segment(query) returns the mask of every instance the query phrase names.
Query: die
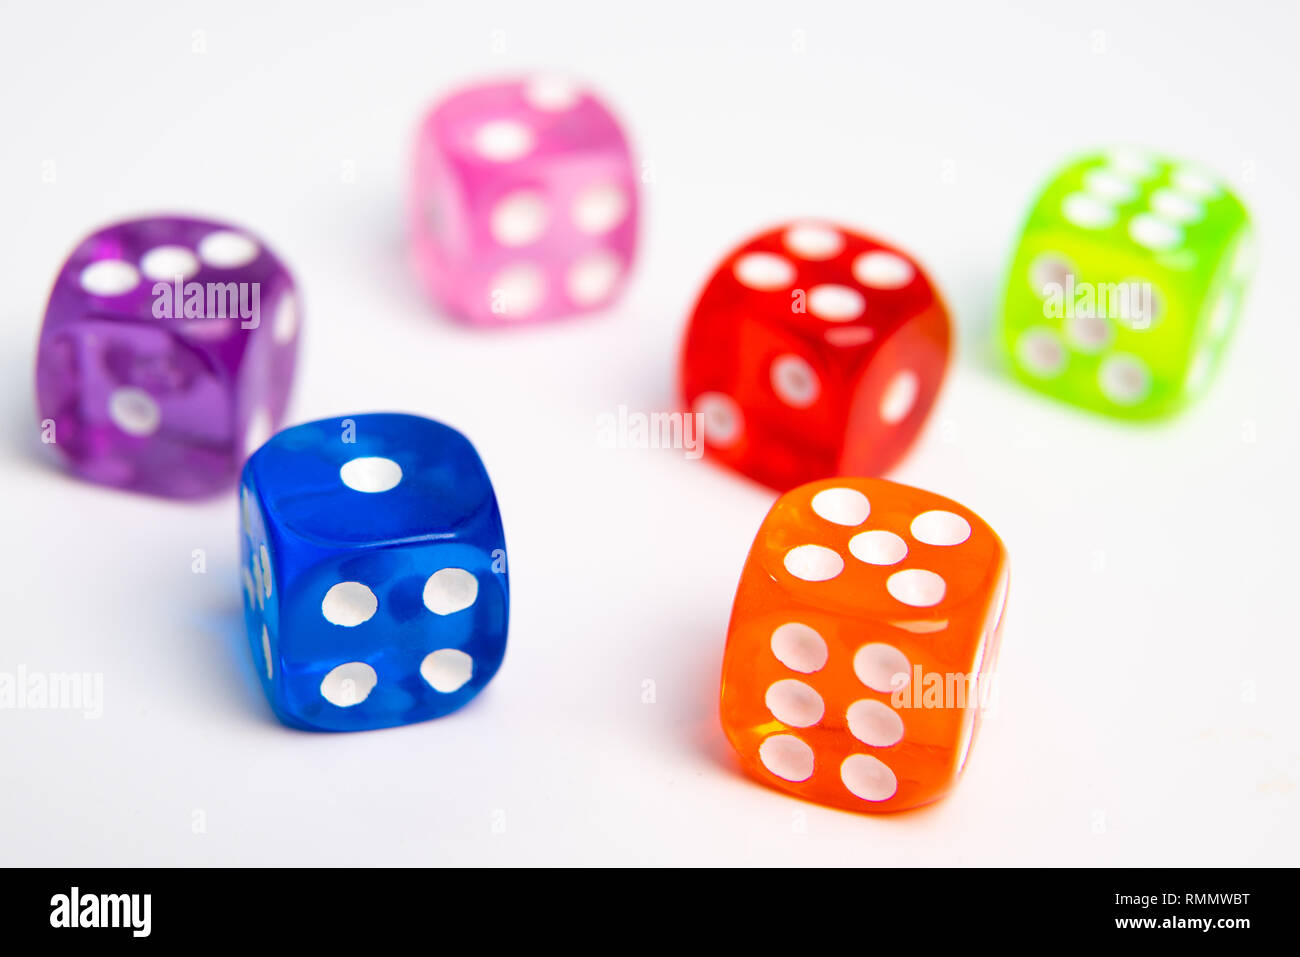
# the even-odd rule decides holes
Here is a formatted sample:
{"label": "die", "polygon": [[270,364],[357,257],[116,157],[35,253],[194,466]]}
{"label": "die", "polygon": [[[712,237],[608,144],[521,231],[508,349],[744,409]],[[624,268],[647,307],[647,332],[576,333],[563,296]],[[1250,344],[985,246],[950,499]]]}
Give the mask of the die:
{"label": "die", "polygon": [[620,294],[633,261],[637,238],[638,199],[635,173],[628,143],[614,115],[590,92],[560,79],[496,82],[461,90],[442,101],[429,113],[418,132],[409,209],[411,245],[415,268],[432,297],[454,315],[475,323],[500,325],[580,313],[606,306]]}
{"label": "die", "polygon": [[436,718],[461,707],[482,690],[499,668],[505,651],[509,593],[502,523],[493,488],[476,450],[462,434],[443,424],[414,415],[381,413],[320,420],[283,430],[251,456],[244,467],[240,497],[244,617],[254,663],[272,710],[286,725],[309,730],[338,731],[380,728]]}
{"label": "die", "polygon": [[233,486],[246,454],[267,439],[284,415],[295,366],[300,318],[299,297],[288,269],[264,243],[240,228],[214,221],[173,216],[124,221],[91,234],[73,250],[56,277],[40,335],[36,367],[37,402],[45,439],[75,474],[95,482],[181,499],[209,495]]}
{"label": "die", "polygon": [[1253,244],[1247,210],[1220,179],[1194,166],[1134,149],[1090,153],[1066,164],[1045,187],[1030,210],[1008,270],[1000,313],[1000,342],[1015,377],[1031,387],[1079,406],[1120,418],[1147,419],[1171,415],[1204,391],[1221,359],[1237,317],[1253,265]]}
{"label": "die", "polygon": [[724,653],[720,703],[721,725],[745,768],[759,780],[807,800],[862,812],[896,811],[924,804],[946,795],[964,770],[983,704],[989,702],[1009,579],[1005,548],[991,528],[969,509],[935,494],[880,479],[836,478],[805,484],[782,495],[765,518],[746,561],[735,600]]}
{"label": "die", "polygon": [[715,459],[779,491],[835,474],[881,474],[898,460],[916,438],[941,386],[950,348],[949,314],[936,288],[915,260],[893,246],[829,223],[804,221],[765,231],[729,253],[705,285],[690,318],[682,350],[680,383],[687,407],[698,416],[705,447]]}

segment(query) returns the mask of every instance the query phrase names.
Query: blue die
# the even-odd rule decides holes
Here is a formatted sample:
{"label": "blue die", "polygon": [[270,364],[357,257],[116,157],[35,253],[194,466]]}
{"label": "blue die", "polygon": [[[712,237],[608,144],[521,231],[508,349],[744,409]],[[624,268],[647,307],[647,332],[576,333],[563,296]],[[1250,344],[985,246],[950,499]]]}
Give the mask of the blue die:
{"label": "blue die", "polygon": [[253,454],[244,467],[240,495],[245,619],[254,661],[273,710],[286,724],[310,730],[360,730],[399,725],[438,717],[461,707],[479,692],[497,671],[505,651],[508,617],[508,583],[500,512],[486,470],[470,442],[457,431],[434,421],[405,414],[368,414],[322,420],[283,430]]}

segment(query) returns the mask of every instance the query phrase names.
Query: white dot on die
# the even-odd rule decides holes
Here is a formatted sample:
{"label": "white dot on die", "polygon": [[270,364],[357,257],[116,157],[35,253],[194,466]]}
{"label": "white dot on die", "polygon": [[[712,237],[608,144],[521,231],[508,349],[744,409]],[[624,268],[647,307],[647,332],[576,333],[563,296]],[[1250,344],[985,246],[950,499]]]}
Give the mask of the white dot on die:
{"label": "white dot on die", "polygon": [[872,328],[864,326],[848,326],[844,327],[835,327],[824,329],[823,336],[826,342],[839,348],[850,349],[872,342],[875,338],[876,333]]}
{"label": "white dot on die", "polygon": [[901,421],[912,411],[919,394],[920,379],[912,370],[901,370],[892,378],[882,394],[879,410],[880,416],[883,422],[890,425],[896,424]]}
{"label": "white dot on die", "polygon": [[911,524],[911,534],[919,541],[926,544],[938,546],[953,546],[964,542],[971,536],[971,526],[964,517],[946,510],[930,510],[918,515]]}
{"label": "white dot on die", "polygon": [[605,233],[615,228],[626,218],[629,208],[628,198],[623,188],[615,184],[603,183],[585,188],[575,199],[571,213],[574,224],[581,232],[594,235]]}
{"label": "white dot on die", "polygon": [[1108,162],[1115,170],[1127,176],[1144,179],[1154,176],[1158,171],[1156,163],[1151,156],[1142,150],[1131,148],[1123,148],[1110,151],[1108,155]]}
{"label": "white dot on die", "polygon": [[1152,194],[1150,201],[1152,209],[1163,218],[1173,223],[1184,224],[1193,222],[1202,218],[1205,212],[1201,204],[1194,199],[1178,191],[1167,189],[1161,189]]}
{"label": "white dot on die", "polygon": [[1061,212],[1065,219],[1074,225],[1089,229],[1101,229],[1113,225],[1119,215],[1113,207],[1088,193],[1073,193],[1066,196],[1062,202]]}
{"label": "white dot on die", "polygon": [[491,285],[492,311],[507,317],[519,317],[534,312],[545,297],[546,285],[545,278],[540,268],[527,264],[509,267],[496,276]]}
{"label": "white dot on die", "polygon": [[272,595],[273,587],[271,568],[268,550],[264,543],[259,545],[259,550],[265,596],[268,600]]}
{"label": "white dot on die", "polygon": [[282,345],[291,341],[296,333],[298,325],[298,308],[295,296],[289,293],[285,293],[281,297],[276,307],[272,325],[273,340]]}
{"label": "white dot on die", "polygon": [[865,299],[858,291],[846,286],[835,284],[822,284],[809,289],[807,297],[807,308],[810,313],[826,321],[839,322],[851,321],[861,316],[865,308]]}
{"label": "white dot on die", "polygon": [[139,282],[139,274],[133,265],[121,260],[100,260],[84,268],[79,277],[80,286],[88,293],[98,296],[117,296],[133,290]]}
{"label": "white dot on die", "polygon": [[1098,384],[1103,394],[1114,403],[1121,405],[1133,405],[1145,399],[1151,389],[1151,374],[1145,363],[1136,357],[1128,354],[1114,354],[1105,358],[1098,369]]}
{"label": "white dot on die", "polygon": [[816,672],[825,666],[828,656],[828,646],[820,634],[810,626],[796,622],[791,622],[778,626],[772,633],[770,643],[773,654],[782,664],[794,671],[807,674]]}
{"label": "white dot on die", "polygon": [[135,436],[143,436],[153,434],[159,428],[161,416],[160,408],[152,396],[141,388],[124,386],[113,390],[108,399],[108,413],[110,418],[122,431]]}
{"label": "white dot on die", "polygon": [[[1049,252],[1037,256],[1030,265],[1029,272],[1030,285],[1038,296],[1045,297],[1050,293],[1062,291],[1074,269],[1073,265],[1059,253]],[[1055,290],[1047,288],[1055,285]]]}
{"label": "white dot on die", "polygon": [[1078,313],[1066,320],[1066,334],[1072,344],[1082,352],[1096,352],[1108,345],[1112,337],[1112,329],[1107,319],[1102,316]]}
{"label": "white dot on die", "polygon": [[208,341],[215,341],[227,338],[234,330],[235,324],[230,318],[212,317],[205,318],[195,317],[185,319],[174,326],[176,330],[187,338]]}
{"label": "white dot on die", "polygon": [[810,363],[801,357],[793,354],[785,354],[773,361],[770,371],[770,381],[775,393],[785,404],[798,409],[807,408],[815,403],[821,392],[820,379]]}
{"label": "white dot on die", "polygon": [[891,798],[897,791],[897,778],[890,768],[878,759],[869,755],[855,754],[845,759],[841,766],[840,773],[842,781],[847,789],[856,796],[864,800],[878,802]]}
{"label": "white dot on die", "polygon": [[1181,191],[1200,199],[1207,199],[1218,194],[1220,189],[1215,179],[1212,175],[1197,169],[1183,167],[1176,170],[1172,176],[1172,181],[1175,187]]}
{"label": "white dot on die", "polygon": [[883,643],[869,643],[859,648],[854,657],[853,664],[855,675],[866,687],[879,692],[891,692],[905,687],[910,681],[911,664],[903,653],[893,646]]}
{"label": "white dot on die", "polygon": [[574,82],[560,77],[538,77],[529,82],[524,91],[524,96],[528,103],[536,109],[549,112],[558,112],[570,109],[579,101],[580,89]]}
{"label": "white dot on die", "polygon": [[1058,334],[1053,330],[1043,327],[1029,329],[1021,335],[1016,346],[1016,355],[1023,367],[1032,374],[1038,377],[1048,377],[1062,372],[1066,362],[1066,352]]}
{"label": "white dot on die", "polygon": [[810,747],[794,735],[778,734],[769,737],[763,741],[759,748],[759,758],[762,763],[771,773],[787,781],[796,782],[804,781],[812,775],[815,764],[813,751]]}
{"label": "white dot on die", "polygon": [[893,253],[877,250],[860,255],[854,261],[852,269],[854,277],[865,286],[877,289],[898,289],[910,283],[915,275],[915,268],[904,258]]}
{"label": "white dot on die", "polygon": [[321,694],[330,703],[339,707],[350,707],[361,703],[367,698],[377,682],[377,675],[373,667],[363,662],[349,662],[337,666],[326,675],[321,684]]}
{"label": "white dot on die", "polygon": [[247,567],[241,567],[242,579],[247,601],[250,607],[256,604],[256,598],[255,585],[251,573]]}
{"label": "white dot on die", "polygon": [[1131,201],[1137,195],[1137,187],[1131,180],[1110,169],[1098,168],[1087,172],[1083,179],[1084,187],[1087,192],[1106,202],[1121,203]]}
{"label": "white dot on die", "polygon": [[904,732],[903,722],[898,713],[884,703],[871,699],[861,699],[851,704],[846,711],[847,725],[851,734],[866,745],[877,747],[889,747],[901,740]]}
{"label": "white dot on die", "polygon": [[205,264],[217,268],[236,268],[246,265],[256,259],[260,253],[260,247],[256,241],[242,233],[226,230],[221,230],[209,234],[202,239],[198,245],[198,255]]}
{"label": "white dot on die", "polygon": [[745,254],[737,259],[733,268],[736,278],[744,285],[753,289],[765,291],[788,287],[794,282],[796,274],[795,267],[786,258],[771,253],[755,252]]}
{"label": "white dot on die", "polygon": [[255,584],[254,588],[254,592],[259,608],[264,608],[265,602],[263,591],[263,577],[261,565],[256,555],[250,556],[250,563],[252,570]]}
{"label": "white dot on die", "polygon": [[1176,247],[1183,241],[1183,232],[1178,226],[1160,217],[1149,214],[1141,214],[1134,217],[1129,224],[1129,235],[1133,241],[1146,248],[1156,251],[1168,250]]}
{"label": "white dot on die", "polygon": [[844,567],[844,562],[840,555],[832,549],[821,546],[808,544],[789,549],[784,558],[784,566],[791,575],[804,581],[823,581],[833,579],[841,573]]}
{"label": "white dot on die", "polygon": [[[1118,299],[1117,308],[1113,307],[1110,311],[1113,318],[1126,328],[1135,331],[1145,331],[1151,328],[1161,317],[1163,310],[1163,301],[1159,290],[1151,281],[1141,278],[1129,278],[1118,284]],[[1109,329],[1106,336],[1109,343]]]}
{"label": "white dot on die", "polygon": [[262,647],[267,680],[273,679],[273,667],[270,644],[269,633],[265,624],[262,630]]}
{"label": "white dot on die", "polygon": [[874,565],[891,565],[897,563],[907,556],[908,550],[906,543],[898,534],[884,530],[872,530],[853,536],[848,543],[850,554],[860,561]]}
{"label": "white dot on die", "polygon": [[866,520],[870,513],[870,502],[864,494],[854,489],[839,487],[822,490],[812,497],[811,506],[815,514],[827,521],[849,527],[860,525]]}
{"label": "white dot on die", "polygon": [[622,272],[622,263],[616,255],[608,252],[597,252],[580,259],[570,267],[566,279],[566,287],[570,298],[576,303],[583,306],[592,305],[608,298],[613,291]]}
{"label": "white dot on die", "polygon": [[766,690],[765,703],[769,710],[777,720],[794,727],[809,727],[819,722],[824,714],[824,703],[817,691],[804,682],[794,679],[784,679],[775,682]]}
{"label": "white dot on die", "polygon": [[743,415],[738,404],[728,396],[719,392],[706,392],[699,395],[693,404],[693,412],[699,416],[703,430],[703,436],[710,444],[720,448],[727,448],[736,444],[741,437],[743,430]]}
{"label": "white dot on die", "polygon": [[429,685],[437,691],[443,693],[451,693],[460,689],[469,681],[473,673],[473,660],[470,655],[457,649],[446,648],[434,651],[425,656],[420,666],[420,674]]}
{"label": "white dot on die", "polygon": [[452,567],[442,569],[432,574],[427,580],[423,590],[423,601],[426,607],[435,614],[445,616],[465,609],[473,605],[478,595],[478,580],[473,574],[464,569]]}
{"label": "white dot on die", "polygon": [[489,216],[489,229],[496,242],[506,247],[517,247],[531,244],[541,237],[546,228],[548,217],[547,204],[542,194],[532,190],[523,190],[509,194],[497,202]]}
{"label": "white dot on die", "polygon": [[828,226],[816,223],[803,223],[793,226],[784,233],[783,240],[787,249],[804,260],[821,261],[832,258],[840,253],[844,247],[844,239],[839,231]]}
{"label": "white dot on die", "polygon": [[367,621],[374,616],[378,606],[377,598],[372,590],[364,584],[353,581],[335,583],[327,592],[322,602],[322,616],[331,623],[343,627],[355,627]]}
{"label": "white dot on die", "polygon": [[384,457],[359,457],[349,461],[340,467],[340,478],[347,487],[360,492],[377,493],[392,489],[400,483],[403,473],[397,462]]}
{"label": "white dot on die", "polygon": [[190,249],[177,245],[164,245],[152,249],[145,253],[140,262],[140,269],[146,277],[159,281],[169,281],[178,278],[187,279],[197,273],[200,265],[198,259]]}
{"label": "white dot on die", "polygon": [[497,120],[485,123],[476,130],[473,138],[474,148],[481,157],[496,162],[509,162],[521,158],[533,149],[536,140],[530,128],[521,122],[511,120]]}
{"label": "white dot on die", "polygon": [[902,603],[915,607],[929,607],[939,603],[944,597],[946,590],[946,584],[943,578],[936,573],[921,569],[908,569],[892,574],[885,584],[889,594]]}

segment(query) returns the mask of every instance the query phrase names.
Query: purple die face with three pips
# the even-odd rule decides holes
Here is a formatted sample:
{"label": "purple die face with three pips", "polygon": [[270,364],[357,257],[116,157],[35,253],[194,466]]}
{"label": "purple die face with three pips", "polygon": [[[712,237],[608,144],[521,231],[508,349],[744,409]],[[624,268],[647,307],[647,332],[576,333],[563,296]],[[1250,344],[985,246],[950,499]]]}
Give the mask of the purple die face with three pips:
{"label": "purple die face with three pips", "polygon": [[123,222],[95,232],[76,247],[61,269],[54,284],[39,341],[36,380],[43,441],[52,444],[73,472],[91,481],[172,497],[198,497],[232,487],[245,457],[272,435],[284,414],[296,358],[301,305],[291,275],[277,256],[251,233],[223,223],[188,218],[160,217]]}

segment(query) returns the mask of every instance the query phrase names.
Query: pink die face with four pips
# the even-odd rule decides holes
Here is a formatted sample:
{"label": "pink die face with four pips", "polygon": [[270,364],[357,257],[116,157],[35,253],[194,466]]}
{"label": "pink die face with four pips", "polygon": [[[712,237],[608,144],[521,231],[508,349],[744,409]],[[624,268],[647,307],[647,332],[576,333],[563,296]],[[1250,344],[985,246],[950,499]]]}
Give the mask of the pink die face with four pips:
{"label": "pink die face with four pips", "polygon": [[418,132],[409,209],[411,249],[418,275],[434,300],[454,316],[480,325],[503,325],[554,318],[600,309],[612,303],[623,289],[635,255],[638,212],[637,176],[625,134],[611,112],[589,91],[567,81],[538,78],[478,85],[449,95],[430,111]]}

